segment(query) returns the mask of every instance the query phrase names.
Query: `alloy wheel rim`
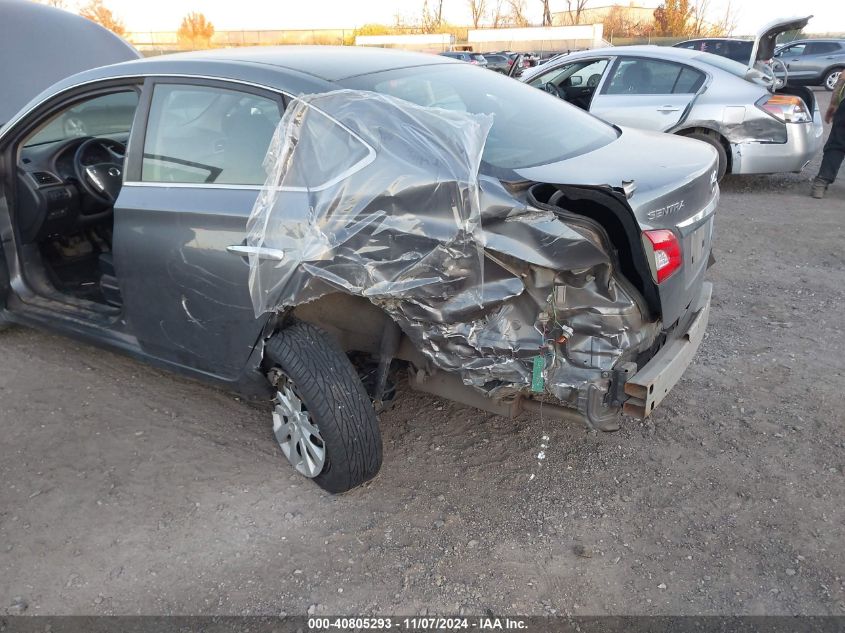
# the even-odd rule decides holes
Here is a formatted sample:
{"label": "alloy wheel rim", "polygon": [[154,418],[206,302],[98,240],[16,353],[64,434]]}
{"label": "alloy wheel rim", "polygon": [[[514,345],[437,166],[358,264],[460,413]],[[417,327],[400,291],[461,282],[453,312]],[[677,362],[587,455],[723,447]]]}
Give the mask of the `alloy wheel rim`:
{"label": "alloy wheel rim", "polygon": [[833,73],[828,76],[827,81],[827,88],[832,90],[839,78],[840,73],[836,72],[838,73]]}
{"label": "alloy wheel rim", "polygon": [[314,478],[320,474],[325,464],[325,445],[317,425],[313,423],[310,414],[297,393],[292,382],[284,376],[278,381],[272,417],[274,434],[285,456],[299,473],[309,478]]}

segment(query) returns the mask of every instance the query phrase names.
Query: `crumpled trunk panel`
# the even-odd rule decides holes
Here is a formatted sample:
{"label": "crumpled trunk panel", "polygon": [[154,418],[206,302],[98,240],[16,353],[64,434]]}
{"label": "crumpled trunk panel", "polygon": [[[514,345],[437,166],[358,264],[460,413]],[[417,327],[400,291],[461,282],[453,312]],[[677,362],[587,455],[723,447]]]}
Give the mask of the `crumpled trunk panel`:
{"label": "crumpled trunk panel", "polygon": [[364,297],[387,312],[436,369],[459,374],[463,382],[494,398],[528,392],[545,393],[578,407],[578,394],[590,384],[607,383],[607,372],[652,345],[657,325],[646,323],[633,291],[614,268],[601,228],[586,221],[565,221],[552,210],[533,208],[495,179],[478,174],[492,117],[418,106],[392,97],[361,91],[343,90],[299,98],[286,109],[265,161],[268,177],[249,219],[250,289],[256,314],[281,311],[338,291]]}

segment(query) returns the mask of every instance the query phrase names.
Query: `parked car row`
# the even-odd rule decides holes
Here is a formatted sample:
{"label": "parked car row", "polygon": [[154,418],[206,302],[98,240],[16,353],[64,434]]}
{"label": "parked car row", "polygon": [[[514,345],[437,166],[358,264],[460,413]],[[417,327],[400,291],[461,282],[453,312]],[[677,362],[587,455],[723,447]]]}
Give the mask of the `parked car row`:
{"label": "parked car row", "polygon": [[539,55],[532,53],[518,53],[510,51],[505,51],[481,53],[468,51],[447,51],[439,55],[487,68],[508,75],[515,62],[520,69],[529,68],[545,62],[559,53],[554,53]]}

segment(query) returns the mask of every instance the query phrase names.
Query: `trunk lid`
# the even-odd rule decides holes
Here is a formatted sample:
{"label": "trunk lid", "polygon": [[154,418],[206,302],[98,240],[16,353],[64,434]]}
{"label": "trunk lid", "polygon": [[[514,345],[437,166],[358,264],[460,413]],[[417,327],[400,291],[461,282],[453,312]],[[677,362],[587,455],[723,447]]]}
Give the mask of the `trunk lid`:
{"label": "trunk lid", "polygon": [[517,170],[519,175],[530,181],[548,183],[563,187],[611,188],[626,193],[627,210],[634,217],[640,231],[670,228],[681,243],[684,264],[679,271],[657,286],[664,327],[669,327],[682,320],[696,306],[692,305],[698,295],[710,254],[714,211],[720,195],[716,178],[717,158],[715,150],[704,142],[669,135],[625,128],[617,141],[587,154],[551,164]]}
{"label": "trunk lid", "polygon": [[0,86],[0,127],[7,122],[26,104],[45,89],[60,80],[84,70],[139,58],[140,54],[128,43],[110,31],[91,21],[73,13],[27,0],[0,0]]}
{"label": "trunk lid", "polygon": [[777,36],[785,32],[794,30],[798,31],[804,28],[813,16],[809,15],[807,16],[795,16],[787,18],[780,18],[772,21],[766,24],[757,32],[748,65],[749,70],[753,70],[758,63],[762,62],[766,62],[774,57]]}

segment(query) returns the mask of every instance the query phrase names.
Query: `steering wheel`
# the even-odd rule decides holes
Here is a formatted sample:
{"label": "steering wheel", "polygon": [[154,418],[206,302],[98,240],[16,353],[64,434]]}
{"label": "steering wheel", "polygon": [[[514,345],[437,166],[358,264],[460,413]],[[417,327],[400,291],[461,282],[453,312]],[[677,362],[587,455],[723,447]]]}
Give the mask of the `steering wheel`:
{"label": "steering wheel", "polygon": [[586,83],[587,87],[597,87],[601,79],[602,75],[598,73],[593,73],[588,79]]}
{"label": "steering wheel", "polygon": [[[123,176],[123,165],[126,149],[124,144],[111,139],[92,137],[80,144],[75,153],[73,161],[74,172],[79,185],[84,192],[102,204],[109,206],[113,206],[122,186]],[[88,153],[99,158],[89,161]]]}
{"label": "steering wheel", "polygon": [[551,82],[547,82],[541,85],[541,89],[550,94],[562,99],[566,98],[565,94],[558,86]]}

